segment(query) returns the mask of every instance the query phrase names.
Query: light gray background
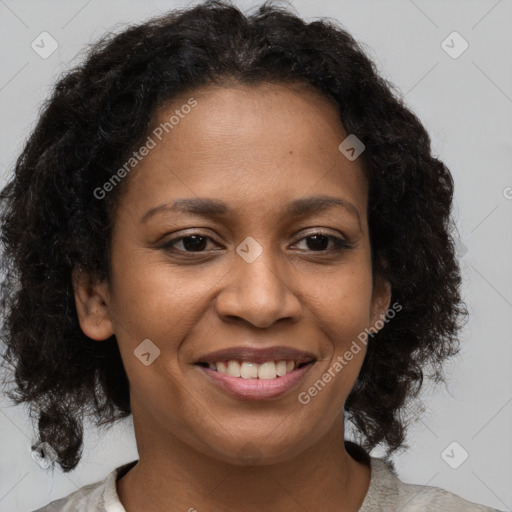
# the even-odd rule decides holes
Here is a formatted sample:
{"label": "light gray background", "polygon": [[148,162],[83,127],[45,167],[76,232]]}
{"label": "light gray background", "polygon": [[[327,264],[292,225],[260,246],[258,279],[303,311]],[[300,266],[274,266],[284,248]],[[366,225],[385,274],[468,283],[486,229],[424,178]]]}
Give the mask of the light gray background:
{"label": "light gray background", "polygon": [[[463,353],[448,365],[449,387],[427,385],[423,394],[429,409],[409,433],[410,452],[395,457],[400,478],[406,482],[441,487],[473,501],[509,511],[512,506],[512,338],[509,324],[512,314],[512,187],[512,98],[512,4],[511,0],[452,1],[402,0],[386,1],[326,0],[318,1],[296,0],[291,3],[302,17],[330,16],[340,21],[358,40],[362,41],[384,75],[397,85],[431,134],[435,153],[450,167],[456,183],[455,208],[461,238],[460,254],[464,277],[464,293],[471,317],[462,335]],[[38,109],[59,74],[81,60],[78,52],[109,29],[120,29],[124,23],[137,22],[167,10],[188,5],[189,1],[104,1],[96,0],[48,1],[0,0],[1,67],[0,92],[2,136],[0,142],[0,186],[4,183],[38,115]],[[30,456],[30,445],[35,435],[24,409],[12,407],[3,396],[0,402],[0,512],[29,511],[106,476],[117,465],[138,458],[130,419],[103,434],[87,428],[83,459],[76,470],[68,474],[56,472],[53,476],[39,467]],[[31,42],[45,30],[57,40],[59,47],[49,58],[43,59],[31,49]],[[452,59],[440,45],[453,30],[459,32],[470,46],[459,58]],[[454,440],[470,455],[458,469],[451,469],[440,455]],[[259,4],[254,1],[239,1],[244,10]],[[460,458],[460,448],[456,448],[452,456]]]}

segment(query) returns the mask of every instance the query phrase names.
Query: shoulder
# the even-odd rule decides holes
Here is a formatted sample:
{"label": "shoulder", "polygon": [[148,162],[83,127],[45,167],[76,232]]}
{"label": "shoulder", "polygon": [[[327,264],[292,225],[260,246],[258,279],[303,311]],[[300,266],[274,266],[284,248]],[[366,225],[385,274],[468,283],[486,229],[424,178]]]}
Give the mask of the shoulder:
{"label": "shoulder", "polygon": [[126,512],[119,500],[116,487],[116,481],[119,476],[129,470],[138,461],[132,461],[116,468],[102,480],[84,486],[65,497],[51,502],[45,506],[32,512]]}
{"label": "shoulder", "polygon": [[392,463],[371,456],[371,477],[369,489],[359,512],[369,512],[393,510],[401,510],[401,512],[425,512],[435,510],[442,510],[446,512],[501,512],[493,508],[470,502],[455,494],[437,487],[403,483],[398,477]]}

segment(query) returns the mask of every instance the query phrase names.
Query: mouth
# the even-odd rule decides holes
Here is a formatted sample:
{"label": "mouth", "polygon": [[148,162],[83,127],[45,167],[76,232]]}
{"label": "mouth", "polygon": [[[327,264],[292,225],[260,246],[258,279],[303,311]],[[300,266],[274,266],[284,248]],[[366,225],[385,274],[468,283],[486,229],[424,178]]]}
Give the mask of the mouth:
{"label": "mouth", "polygon": [[306,362],[285,360],[276,361],[272,360],[261,363],[257,363],[253,361],[225,360],[227,361],[218,361],[214,363],[200,362],[196,365],[235,378],[248,379],[271,380],[283,377],[314,362],[314,359]]}
{"label": "mouth", "polygon": [[208,380],[221,390],[238,399],[245,400],[275,400],[289,393],[299,386],[304,377],[315,364],[317,360],[313,354],[299,351],[292,349],[278,347],[273,349],[239,349],[219,351],[202,358],[194,364]]}

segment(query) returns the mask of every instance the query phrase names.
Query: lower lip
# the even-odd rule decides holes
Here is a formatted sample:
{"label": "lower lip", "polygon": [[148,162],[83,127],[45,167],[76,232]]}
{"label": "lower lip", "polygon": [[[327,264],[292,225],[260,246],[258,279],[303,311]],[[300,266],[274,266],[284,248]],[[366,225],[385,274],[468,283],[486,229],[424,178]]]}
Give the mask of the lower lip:
{"label": "lower lip", "polygon": [[211,369],[198,365],[197,367],[202,370],[209,380],[236,398],[248,400],[270,400],[279,398],[297,388],[308,371],[313,367],[314,363],[310,363],[302,367],[294,370],[284,376],[273,379],[246,379],[239,377],[233,377]]}

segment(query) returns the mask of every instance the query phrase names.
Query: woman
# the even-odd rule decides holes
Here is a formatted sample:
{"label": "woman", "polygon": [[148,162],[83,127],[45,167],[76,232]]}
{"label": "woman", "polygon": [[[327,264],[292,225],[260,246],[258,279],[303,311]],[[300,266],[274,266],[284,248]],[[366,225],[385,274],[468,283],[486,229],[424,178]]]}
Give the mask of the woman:
{"label": "woman", "polygon": [[[191,9],[173,12],[97,42],[83,64],[62,78],[16,165],[16,173],[0,195],[6,276],[4,286],[6,360],[15,367],[16,387],[10,398],[30,404],[37,413],[41,455],[68,472],[81,460],[83,414],[94,414],[101,425],[132,414],[139,459],[114,469],[108,477],[38,510],[42,511],[273,510],[279,511],[492,510],[438,488],[405,484],[399,480],[388,456],[405,446],[406,423],[400,414],[419,391],[427,364],[441,379],[443,363],[458,352],[457,334],[466,312],[459,293],[460,275],[450,234],[453,182],[448,168],[431,154],[429,137],[419,120],[396,98],[352,37],[336,25],[318,21],[307,24],[290,12],[267,5],[248,18],[228,3],[208,2]],[[357,444],[344,440],[346,420],[351,420],[361,434]],[[384,460],[368,455],[379,444],[388,448]]]}

